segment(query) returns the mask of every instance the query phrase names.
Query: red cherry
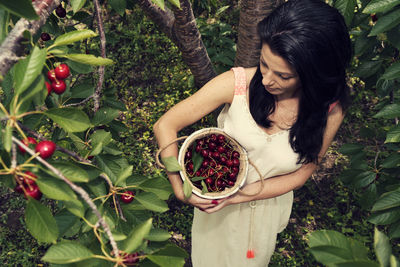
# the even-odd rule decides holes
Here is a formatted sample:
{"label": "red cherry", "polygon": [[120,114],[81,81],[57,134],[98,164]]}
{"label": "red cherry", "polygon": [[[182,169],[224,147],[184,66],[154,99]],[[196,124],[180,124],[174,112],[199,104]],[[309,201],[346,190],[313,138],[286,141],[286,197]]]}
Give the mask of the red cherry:
{"label": "red cherry", "polygon": [[202,163],[203,168],[204,167],[208,167],[209,165],[209,161],[208,160],[204,160]]}
{"label": "red cherry", "polygon": [[230,167],[233,165],[233,161],[231,160],[227,160],[226,163],[227,166]]}
{"label": "red cherry", "polygon": [[229,180],[234,181],[236,181],[237,174],[235,173],[229,173],[228,178],[229,176]]}
{"label": "red cherry", "polygon": [[220,153],[216,151],[212,153],[212,157],[215,159],[219,159],[220,157]]}
{"label": "red cherry", "polygon": [[222,180],[218,179],[220,180],[216,180],[218,181],[216,182],[218,187],[221,187],[222,185]]}
{"label": "red cherry", "polygon": [[228,182],[228,186],[234,186],[235,183],[233,181],[229,180]]}
{"label": "red cherry", "polygon": [[49,41],[51,38],[49,34],[45,32],[41,33],[41,34],[40,38],[44,41]]}
{"label": "red cherry", "polygon": [[47,89],[48,95],[51,94],[51,93],[53,89],[50,83],[46,81],[45,80],[45,84]]}
{"label": "red cherry", "polygon": [[18,183],[14,189],[15,192],[19,193],[23,193],[24,192],[23,189],[22,185],[19,184]]}
{"label": "red cherry", "polygon": [[210,140],[215,141],[213,142],[217,141],[217,137],[216,134],[211,134],[210,136]]}
{"label": "red cherry", "polygon": [[217,137],[218,142],[220,143],[224,143],[225,141],[225,136],[221,134],[220,133]]}
{"label": "red cherry", "polygon": [[233,167],[232,168],[232,172],[237,174],[239,172],[239,168],[235,166]]}
{"label": "red cherry", "polygon": [[199,169],[197,172],[196,170],[195,176],[200,177],[201,176],[201,172]]}
{"label": "red cherry", "polygon": [[55,74],[57,78],[58,79],[62,79],[62,80],[67,78],[70,74],[70,72],[69,68],[67,64],[59,64],[55,69]]}
{"label": "red cherry", "polygon": [[210,142],[208,146],[210,150],[215,150],[217,146],[215,142]]}
{"label": "red cherry", "polygon": [[47,72],[47,76],[48,80],[52,82],[56,80],[56,76],[55,71],[56,70],[52,69]]}
{"label": "red cherry", "polygon": [[191,162],[187,165],[187,169],[191,171],[193,171],[194,166],[192,162]]}
{"label": "red cherry", "polygon": [[134,193],[131,191],[126,191],[121,195],[121,199],[124,203],[128,204],[132,202],[134,198]]}
{"label": "red cherry", "polygon": [[222,164],[226,164],[227,160],[225,157],[220,157],[220,161]]}
{"label": "red cherry", "polygon": [[214,174],[215,173],[213,169],[209,169],[208,176],[213,176]]}
{"label": "red cherry", "polygon": [[379,19],[378,18],[376,14],[372,14],[370,15],[373,22],[375,22]]}
{"label": "red cherry", "polygon": [[232,157],[237,158],[241,157],[240,156],[240,153],[237,151],[233,151],[232,153]]}
{"label": "red cherry", "polygon": [[226,148],[222,146],[218,146],[217,149],[218,152],[221,153],[225,153],[226,152]]}
{"label": "red cherry", "polygon": [[42,194],[41,192],[36,184],[34,184],[30,186],[25,188],[25,190],[24,194],[26,198],[31,197],[37,200],[40,200],[41,196],[42,198]]}
{"label": "red cherry", "polygon": [[57,16],[61,18],[64,18],[66,15],[66,11],[60,4],[56,9],[55,11]]}
{"label": "red cherry", "polygon": [[191,151],[187,151],[185,154],[185,156],[187,159],[191,159],[192,157],[192,152]]}
{"label": "red cherry", "polygon": [[123,263],[128,266],[136,266],[136,265],[139,261],[139,253],[135,252],[137,253],[132,253],[125,256],[124,259]]}
{"label": "red cherry", "polygon": [[239,166],[240,164],[240,162],[238,158],[235,158],[231,161],[233,162],[233,166]]}
{"label": "red cherry", "polygon": [[53,90],[56,94],[60,95],[64,93],[66,89],[66,85],[64,81],[62,80],[57,80],[52,82],[51,86]]}
{"label": "red cherry", "polygon": [[29,171],[26,171],[25,173],[26,175],[24,177],[24,181],[27,185],[31,185],[35,184],[35,180],[37,179],[37,176],[33,173]]}
{"label": "red cherry", "polygon": [[38,153],[39,151],[41,157],[44,159],[46,159],[52,156],[56,149],[56,147],[55,143],[51,141],[45,140],[46,141],[41,141],[37,146],[36,144],[35,152]]}
{"label": "red cherry", "polygon": [[[25,145],[29,147],[30,144],[36,145],[37,143],[37,142],[34,138],[30,137],[26,137],[28,138],[22,141]],[[25,149],[24,149],[20,146],[18,147],[21,153],[24,154],[26,152]]]}
{"label": "red cherry", "polygon": [[205,180],[206,184],[212,184],[213,183],[213,179],[211,178],[206,178]]}
{"label": "red cherry", "polygon": [[201,155],[204,157],[208,157],[208,154],[209,156],[208,150],[201,150]]}

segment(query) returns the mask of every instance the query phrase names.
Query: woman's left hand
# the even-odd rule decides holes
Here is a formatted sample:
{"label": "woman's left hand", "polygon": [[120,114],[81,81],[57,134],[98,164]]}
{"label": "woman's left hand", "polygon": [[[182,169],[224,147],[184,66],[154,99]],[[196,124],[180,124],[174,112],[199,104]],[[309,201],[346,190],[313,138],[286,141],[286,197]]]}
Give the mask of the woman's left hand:
{"label": "woman's left hand", "polygon": [[210,200],[212,204],[214,204],[215,205],[211,207],[206,209],[201,209],[201,211],[205,212],[210,214],[222,209],[223,208],[228,205],[230,205],[229,199],[231,198],[229,197],[225,198],[216,200]]}

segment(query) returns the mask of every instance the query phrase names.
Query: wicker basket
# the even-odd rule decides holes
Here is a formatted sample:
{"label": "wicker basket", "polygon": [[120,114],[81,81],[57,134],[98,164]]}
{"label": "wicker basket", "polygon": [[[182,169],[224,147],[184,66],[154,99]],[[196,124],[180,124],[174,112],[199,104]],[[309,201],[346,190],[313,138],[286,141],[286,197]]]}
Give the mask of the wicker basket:
{"label": "wicker basket", "polygon": [[[247,176],[249,163],[248,160],[247,153],[241,145],[231,137],[222,130],[218,128],[207,128],[200,130],[196,131],[186,138],[179,151],[178,160],[180,165],[183,166],[183,170],[179,172],[183,181],[187,180],[192,187],[192,192],[197,195],[203,198],[210,199],[219,199],[227,197],[237,192],[243,185]],[[185,163],[185,155],[187,151],[191,146],[193,142],[204,137],[211,135],[212,134],[220,134],[224,135],[226,139],[235,150],[239,152],[240,156],[239,159],[240,163],[238,172],[235,184],[232,187],[226,188],[223,191],[215,192],[202,193],[201,189],[197,188],[192,182],[186,172]]]}

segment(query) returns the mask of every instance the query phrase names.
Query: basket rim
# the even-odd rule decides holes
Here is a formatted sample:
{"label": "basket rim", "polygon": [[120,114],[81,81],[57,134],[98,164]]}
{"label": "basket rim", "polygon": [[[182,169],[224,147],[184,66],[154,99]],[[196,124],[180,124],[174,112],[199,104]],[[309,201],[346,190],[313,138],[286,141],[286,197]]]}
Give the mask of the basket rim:
{"label": "basket rim", "polygon": [[[244,184],[247,178],[248,170],[249,166],[248,161],[248,155],[246,150],[232,137],[223,130],[223,129],[215,127],[210,127],[208,128],[204,128],[196,131],[189,135],[185,140],[179,150],[178,157],[178,161],[180,164],[184,162],[184,155],[186,151],[182,151],[188,146],[188,143],[193,141],[193,138],[199,135],[204,134],[218,133],[223,134],[228,137],[236,143],[241,149],[240,153],[243,158],[243,162],[245,163],[243,167],[243,178],[240,182],[235,188],[230,191],[225,193],[226,194],[221,194],[221,192],[216,193],[212,192],[204,194],[190,182],[192,185],[192,193],[193,193],[202,198],[209,199],[219,199],[223,198],[228,197],[236,193]],[[186,174],[184,168],[184,164],[182,164],[183,168],[179,173],[182,181],[185,181]]]}

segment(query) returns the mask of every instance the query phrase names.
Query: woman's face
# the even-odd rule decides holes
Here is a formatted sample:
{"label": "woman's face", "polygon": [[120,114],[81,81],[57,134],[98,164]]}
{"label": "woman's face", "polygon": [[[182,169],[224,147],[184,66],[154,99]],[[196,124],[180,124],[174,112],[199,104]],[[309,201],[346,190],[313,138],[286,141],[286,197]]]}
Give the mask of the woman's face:
{"label": "woman's face", "polygon": [[285,60],[281,57],[273,53],[270,49],[268,44],[263,44],[261,49],[260,66],[261,73],[263,77],[262,83],[267,91],[278,98],[289,98],[294,96],[298,94],[300,89],[300,81],[298,75],[293,67]]}

